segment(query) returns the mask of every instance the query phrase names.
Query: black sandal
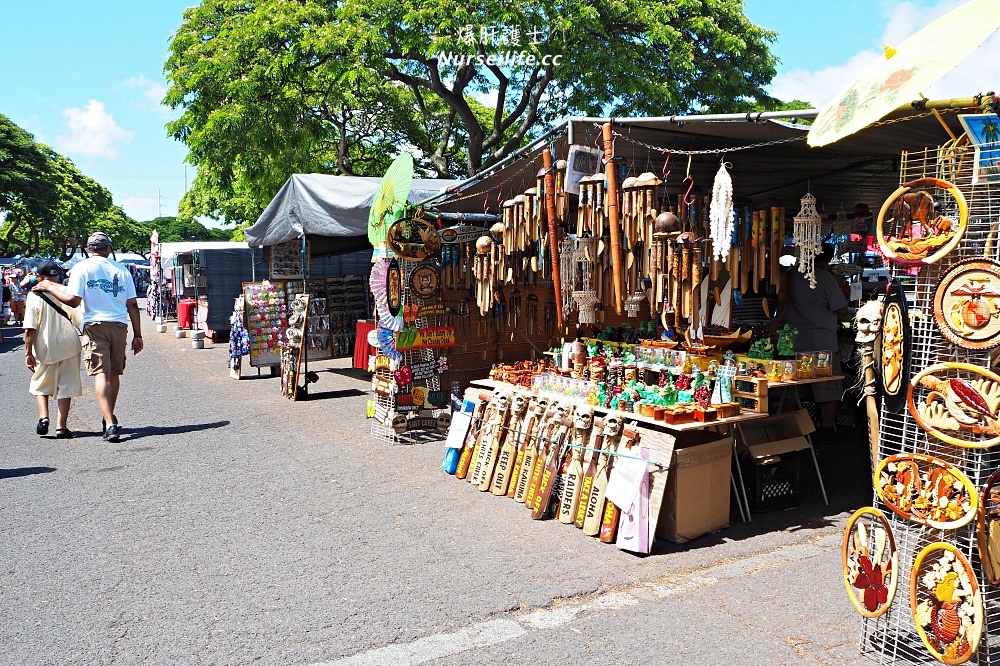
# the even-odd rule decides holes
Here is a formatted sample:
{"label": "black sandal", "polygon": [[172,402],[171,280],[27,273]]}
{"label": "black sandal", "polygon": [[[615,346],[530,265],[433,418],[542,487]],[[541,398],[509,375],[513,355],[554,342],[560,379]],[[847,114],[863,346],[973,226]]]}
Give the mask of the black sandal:
{"label": "black sandal", "polygon": [[40,436],[47,435],[49,430],[49,418],[40,418],[36,426],[36,434]]}
{"label": "black sandal", "polygon": [[66,428],[58,428],[55,432],[55,438],[60,439],[70,439],[74,438],[73,432]]}

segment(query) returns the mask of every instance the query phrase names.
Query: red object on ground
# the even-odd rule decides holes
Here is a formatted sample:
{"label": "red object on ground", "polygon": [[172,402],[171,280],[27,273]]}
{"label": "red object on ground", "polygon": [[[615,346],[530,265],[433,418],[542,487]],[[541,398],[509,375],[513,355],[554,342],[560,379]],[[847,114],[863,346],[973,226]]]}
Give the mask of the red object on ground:
{"label": "red object on ground", "polygon": [[358,320],[356,324],[356,339],[354,348],[353,363],[353,367],[357,369],[367,370],[368,366],[368,356],[376,354],[376,349],[368,344],[366,335],[376,327],[374,322]]}
{"label": "red object on ground", "polygon": [[181,299],[178,303],[177,311],[178,313],[178,324],[183,329],[190,329],[192,326],[194,311],[197,305],[197,301],[194,299]]}

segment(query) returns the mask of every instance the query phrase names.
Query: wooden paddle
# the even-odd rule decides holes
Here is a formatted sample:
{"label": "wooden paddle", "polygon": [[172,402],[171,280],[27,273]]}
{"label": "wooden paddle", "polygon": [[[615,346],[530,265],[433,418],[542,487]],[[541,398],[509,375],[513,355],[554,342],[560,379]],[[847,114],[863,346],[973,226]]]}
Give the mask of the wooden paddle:
{"label": "wooden paddle", "polygon": [[[604,543],[614,543],[620,516],[620,509],[612,502],[605,502],[605,506],[600,528],[600,541]],[[623,430],[623,439],[626,443],[625,445],[628,450],[638,439],[638,432],[627,428]]]}
{"label": "wooden paddle", "polygon": [[[541,430],[536,447],[535,459],[531,469],[526,491],[524,493],[524,501],[527,508],[533,510],[536,496],[539,490],[550,448],[554,446],[551,439],[557,426],[556,420],[553,418],[546,422]],[[517,501],[517,495],[514,500]]]}
{"label": "wooden paddle", "polygon": [[485,417],[491,395],[480,393],[479,402],[476,407],[470,428],[465,440],[465,444],[461,453],[456,471],[456,477],[460,479],[466,478],[478,444],[486,424]]}
{"label": "wooden paddle", "polygon": [[[516,499],[519,488],[523,487],[520,501],[524,502],[524,492],[527,486],[527,481],[530,475],[530,468],[534,463],[534,453],[532,452],[529,460],[528,455],[529,449],[534,449],[533,435],[542,416],[535,412],[538,407],[534,402],[529,408],[528,422],[522,435],[511,471],[507,497]],[[541,413],[544,415],[544,406]]]}
{"label": "wooden paddle", "polygon": [[[575,520],[582,494],[583,470],[583,450],[575,447],[572,451],[571,461],[565,475],[561,501],[559,507],[558,520],[564,524],[573,524]],[[581,431],[576,429],[575,445],[580,446],[588,446],[590,430]]]}
{"label": "wooden paddle", "polygon": [[[522,503],[526,503],[529,497],[529,488],[538,465],[540,452],[537,447],[540,437],[529,438],[525,447],[521,465],[516,483],[514,498],[515,502]],[[540,425],[535,428],[541,429]]]}
{"label": "wooden paddle", "polygon": [[555,441],[550,444],[550,449],[543,465],[543,471],[538,490],[534,498],[531,517],[534,521],[543,518],[549,513],[551,499],[554,486],[559,473],[564,451],[563,443],[570,426],[569,422],[563,421],[558,426],[555,437]]}
{"label": "wooden paddle", "polygon": [[593,447],[596,451],[590,452],[589,463],[584,473],[581,488],[581,492],[574,520],[575,527],[582,529],[586,518],[588,505],[594,481],[598,468],[598,463],[600,459],[600,450],[603,444],[604,436],[603,432],[604,424],[602,421],[596,420],[594,427],[597,433]]}
{"label": "wooden paddle", "polygon": [[[523,411],[522,406],[520,414],[512,409],[503,443],[499,450],[494,474],[490,486],[491,493],[498,496],[506,495],[512,476],[512,470],[518,450],[518,439],[520,434]],[[522,399],[520,395],[515,400]]]}

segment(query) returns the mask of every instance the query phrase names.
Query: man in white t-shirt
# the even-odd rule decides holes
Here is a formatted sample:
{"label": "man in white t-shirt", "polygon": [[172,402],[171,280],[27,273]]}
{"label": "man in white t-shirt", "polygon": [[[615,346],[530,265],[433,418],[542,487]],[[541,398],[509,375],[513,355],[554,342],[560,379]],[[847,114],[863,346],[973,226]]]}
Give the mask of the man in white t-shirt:
{"label": "man in white t-shirt", "polygon": [[130,321],[133,330],[132,351],[137,355],[143,348],[139,313],[134,283],[129,271],[121,264],[109,259],[112,248],[111,239],[104,232],[96,232],[88,238],[87,249],[91,256],[72,267],[68,287],[58,287],[49,283],[37,285],[34,289],[47,291],[60,301],[72,307],[83,304],[83,350],[84,362],[89,374],[95,378],[95,391],[103,416],[104,439],[109,442],[119,442],[121,430],[114,412],[120,387],[120,377],[125,367],[128,326]]}

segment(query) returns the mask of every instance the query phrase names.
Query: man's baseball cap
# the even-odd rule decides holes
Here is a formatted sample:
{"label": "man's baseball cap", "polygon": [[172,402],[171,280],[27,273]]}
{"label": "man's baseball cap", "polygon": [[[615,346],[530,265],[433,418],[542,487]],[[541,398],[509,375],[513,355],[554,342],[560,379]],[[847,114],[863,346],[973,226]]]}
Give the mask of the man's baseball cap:
{"label": "man's baseball cap", "polygon": [[104,232],[95,232],[89,236],[87,243],[87,247],[94,248],[100,248],[109,247],[112,245],[111,240]]}
{"label": "man's baseball cap", "polygon": [[62,279],[63,275],[63,269],[57,264],[55,262],[46,260],[39,263],[34,270],[39,276],[56,279]]}

